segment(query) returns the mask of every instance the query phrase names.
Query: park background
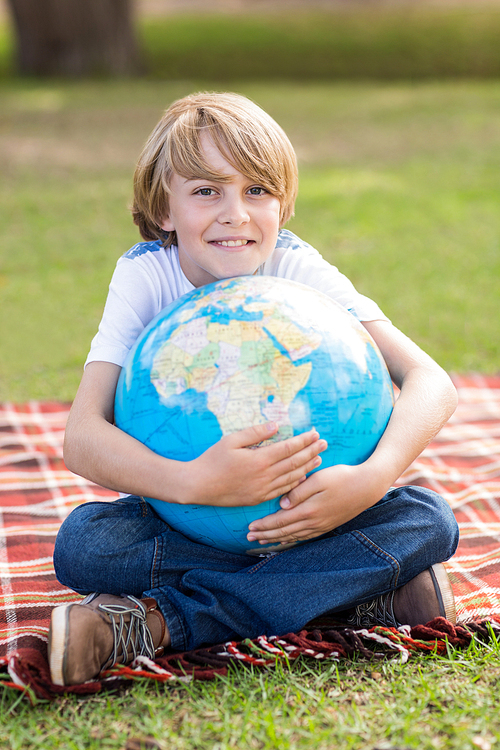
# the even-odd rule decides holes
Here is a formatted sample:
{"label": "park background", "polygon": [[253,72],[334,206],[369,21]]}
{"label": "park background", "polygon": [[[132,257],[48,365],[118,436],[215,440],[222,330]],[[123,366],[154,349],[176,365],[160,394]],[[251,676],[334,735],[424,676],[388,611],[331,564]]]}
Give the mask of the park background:
{"label": "park background", "polygon": [[[140,238],[128,212],[134,165],[146,137],[170,101],[196,90],[236,90],[264,106],[287,131],[298,153],[302,187],[290,229],[311,243],[353,280],[358,289],[376,300],[392,320],[453,374],[500,372],[499,322],[500,256],[500,2],[336,0],[230,0],[208,3],[197,0],[147,0],[135,3],[135,26],[142,53],[142,74],[110,77],[98,72],[81,78],[20,76],[15,69],[13,28],[3,0],[0,14],[0,401],[73,400],[91,338],[97,329],[115,260]],[[39,703],[35,710],[5,692],[0,700],[0,747],[126,747],[130,737],[149,737],[150,747],[201,748],[459,748],[491,750],[500,739],[500,724],[494,701],[500,670],[498,647],[403,665],[396,663],[303,664],[269,674],[237,673],[215,683],[172,688],[139,686],[113,697],[65,698],[54,708]]]}
{"label": "park background", "polygon": [[136,6],[138,34],[143,51],[145,76],[116,79],[34,79],[12,75],[12,36],[5,12],[0,43],[0,212],[0,344],[0,400],[73,399],[85,356],[100,319],[109,280],[117,258],[139,238],[128,213],[133,167],[146,137],[169,102],[191,91],[233,89],[249,96],[271,113],[290,135],[299,157],[301,187],[295,217],[288,227],[314,245],[353,280],[360,290],[375,299],[390,318],[451,372],[497,372],[500,368],[498,337],[499,262],[500,58],[500,5],[496,3],[404,2],[300,2],[219,0],[217,12],[207,13],[198,0],[172,3],[150,0]]}

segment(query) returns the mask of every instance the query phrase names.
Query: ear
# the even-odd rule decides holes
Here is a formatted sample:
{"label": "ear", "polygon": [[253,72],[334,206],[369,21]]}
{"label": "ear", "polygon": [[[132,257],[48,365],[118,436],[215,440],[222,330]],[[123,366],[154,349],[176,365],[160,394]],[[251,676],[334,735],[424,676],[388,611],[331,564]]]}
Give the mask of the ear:
{"label": "ear", "polygon": [[175,231],[175,228],[172,221],[170,217],[166,217],[159,225],[164,231],[170,232]]}

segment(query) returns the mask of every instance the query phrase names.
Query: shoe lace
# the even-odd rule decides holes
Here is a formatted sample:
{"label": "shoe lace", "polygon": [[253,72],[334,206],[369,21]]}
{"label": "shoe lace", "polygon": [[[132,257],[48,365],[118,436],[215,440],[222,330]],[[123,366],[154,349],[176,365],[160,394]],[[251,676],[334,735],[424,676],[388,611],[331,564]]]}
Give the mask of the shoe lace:
{"label": "shoe lace", "polygon": [[154,660],[155,649],[151,632],[147,624],[147,609],[141,601],[132,596],[127,596],[135,606],[130,606],[115,604],[99,604],[98,608],[109,616],[113,630],[113,652],[103,668],[108,668],[119,662],[128,663],[139,655],[144,655]]}
{"label": "shoe lace", "polygon": [[348,625],[356,627],[369,627],[377,624],[396,628],[400,627],[400,623],[396,619],[393,606],[395,590],[388,593],[389,594],[382,595],[368,602],[356,606],[353,613],[348,618]]}

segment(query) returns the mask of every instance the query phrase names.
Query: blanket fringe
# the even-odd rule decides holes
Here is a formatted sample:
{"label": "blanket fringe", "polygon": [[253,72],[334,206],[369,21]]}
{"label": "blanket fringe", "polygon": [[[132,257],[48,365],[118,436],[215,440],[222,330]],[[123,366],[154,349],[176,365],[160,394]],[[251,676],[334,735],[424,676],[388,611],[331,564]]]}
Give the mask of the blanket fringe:
{"label": "blanket fringe", "polygon": [[[0,685],[22,691],[33,702],[40,700],[51,700],[64,693],[87,695],[104,690],[116,689],[131,680],[147,679],[167,683],[180,683],[195,680],[211,680],[227,674],[231,666],[265,669],[280,663],[288,665],[299,657],[336,661],[360,656],[366,660],[378,660],[398,657],[405,664],[413,655],[428,653],[445,654],[451,649],[467,649],[473,641],[484,643],[500,638],[500,623],[494,619],[472,621],[455,625],[440,617],[426,624],[414,627],[404,626],[398,629],[378,626],[370,629],[354,629],[323,624],[296,633],[231,642],[181,653],[166,654],[155,661],[140,656],[129,666],[117,666],[103,673],[97,681],[66,687],[54,685],[51,681],[47,662],[41,653],[33,649],[22,649],[9,657],[0,658]],[[7,672],[3,681],[1,672]]]}

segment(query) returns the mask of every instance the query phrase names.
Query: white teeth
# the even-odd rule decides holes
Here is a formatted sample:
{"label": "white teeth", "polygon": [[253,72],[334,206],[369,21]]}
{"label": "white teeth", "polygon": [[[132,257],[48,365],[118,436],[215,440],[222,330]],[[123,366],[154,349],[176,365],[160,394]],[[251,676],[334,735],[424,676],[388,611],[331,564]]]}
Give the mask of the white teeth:
{"label": "white teeth", "polygon": [[248,240],[230,240],[226,241],[220,241],[218,244],[229,247],[237,247],[242,246],[248,244]]}

